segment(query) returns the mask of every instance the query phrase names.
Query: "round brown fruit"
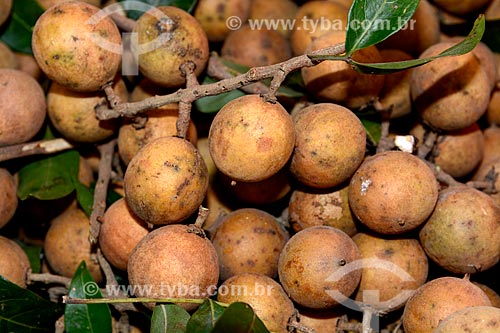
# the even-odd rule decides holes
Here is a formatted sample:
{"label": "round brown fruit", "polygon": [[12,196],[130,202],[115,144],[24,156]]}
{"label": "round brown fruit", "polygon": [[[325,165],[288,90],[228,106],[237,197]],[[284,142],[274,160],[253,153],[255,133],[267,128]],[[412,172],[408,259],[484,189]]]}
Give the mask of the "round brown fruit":
{"label": "round brown fruit", "polygon": [[495,89],[492,93],[491,97],[486,114],[487,119],[489,124],[494,125],[500,125],[500,89]]}
{"label": "round brown fruit", "polygon": [[[47,101],[48,115],[52,123],[59,133],[65,138],[71,141],[82,143],[95,143],[106,139],[113,135],[116,131],[118,124],[116,119],[104,120],[98,120],[95,115],[95,110],[99,107],[107,107],[108,103],[105,94],[101,91],[84,93],[73,91],[60,84],[53,82],[47,95]],[[123,101],[127,101],[128,95],[124,81],[120,79],[115,81],[113,88],[115,92]]]}
{"label": "round brown fruit", "polygon": [[139,241],[148,234],[148,230],[146,224],[132,213],[128,207],[124,198],[121,198],[110,206],[105,212],[99,235],[99,243],[101,251],[112,265],[121,270],[127,270],[127,266],[130,255]]}
{"label": "round brown fruit", "polygon": [[405,332],[410,333],[432,333],[436,329],[440,322],[453,313],[464,308],[475,306],[492,306],[489,300],[482,290],[467,280],[453,277],[442,277],[428,282],[419,288],[410,298],[405,306],[402,319]]}
{"label": "round brown fruit", "polygon": [[316,309],[324,309],[333,307],[337,305],[354,292],[360,281],[361,273],[359,269],[351,270],[342,268],[360,259],[360,254],[356,245],[348,235],[336,228],[325,226],[317,226],[302,230],[290,238],[281,252],[278,265],[279,279],[284,289],[294,301],[303,306]]}
{"label": "round brown fruit", "polygon": [[500,308],[500,295],[494,290],[486,285],[477,282],[473,282],[473,284],[479,287],[488,297],[493,307]]}
{"label": "round brown fruit", "polygon": [[105,84],[113,80],[121,63],[121,54],[109,48],[121,46],[121,35],[115,23],[108,17],[99,18],[99,8],[83,2],[72,1],[64,2],[49,8],[38,19],[33,30],[32,44],[34,56],[43,72],[51,79],[71,90],[88,92],[100,90]]}
{"label": "round brown fruit", "polygon": [[484,139],[482,131],[476,123],[471,126],[461,130],[449,132],[439,136],[434,147],[434,161],[437,166],[453,177],[458,178],[463,177],[471,173],[479,164],[483,158],[484,144]]}
{"label": "round brown fruit", "polygon": [[12,7],[13,0],[0,0],[0,25],[1,25],[7,20],[10,15],[10,14]]}
{"label": "round brown fruit", "polygon": [[453,313],[442,321],[434,331],[433,333],[464,333],[470,332],[493,333],[500,332],[500,309],[490,306],[472,306]]}
{"label": "round brown fruit", "polygon": [[[351,108],[358,108],[364,106],[372,101],[376,99],[384,84],[384,76],[364,74],[358,72],[345,62],[341,61],[328,60],[320,63],[312,67],[306,67],[302,68],[302,74],[307,90],[314,96],[323,101],[327,101],[341,104]],[[307,51],[313,51],[341,43],[345,42],[346,36],[345,31],[333,31],[314,40],[308,47]],[[355,60],[362,63],[376,63],[383,62],[383,59],[375,46],[371,46],[355,52],[352,57]],[[326,1],[320,1],[323,3],[329,3]]]}
{"label": "round brown fruit", "polygon": [[428,256],[442,267],[454,273],[474,273],[488,269],[499,261],[500,251],[500,208],[490,196],[476,189],[464,186],[450,187],[440,193],[438,201],[434,211],[419,233],[420,241]]}
{"label": "round brown fruit", "polygon": [[[294,1],[290,0],[276,0],[272,1],[264,0],[253,0],[250,8],[249,15],[249,19],[254,20],[293,20],[295,16],[298,9],[297,5]],[[283,26],[279,26],[276,31],[287,38],[290,35],[291,31],[289,28]]]}
{"label": "round brown fruit", "polygon": [[257,274],[248,273],[233,276],[224,282],[218,289],[218,301],[230,304],[236,302],[243,302],[249,304],[270,332],[287,333],[287,325],[289,320],[294,313],[294,305],[283,290],[282,286],[268,276]]}
{"label": "round brown fruit", "polygon": [[242,22],[246,22],[248,17],[251,3],[251,0],[198,0],[194,15],[195,17],[200,23],[207,35],[209,40],[213,42],[218,42],[223,41],[232,30],[238,29]]}
{"label": "round brown fruit", "polygon": [[22,288],[26,288],[26,284],[30,267],[29,259],[23,250],[17,243],[12,240],[2,236],[0,236],[0,275],[6,279]]}
{"label": "round brown fruit", "polygon": [[[293,52],[296,56],[304,54],[311,43],[318,38],[333,31],[345,31],[345,27],[347,23],[349,8],[335,1],[308,1],[299,7],[295,15],[295,24],[290,36],[290,40]],[[332,23],[330,26],[319,24],[322,22]]]}
{"label": "round brown fruit", "polygon": [[136,23],[133,32],[137,34],[139,48],[153,48],[147,52],[139,52],[139,67],[143,75],[157,84],[167,87],[179,87],[185,83],[186,79],[181,70],[181,66],[189,62],[194,64],[194,74],[199,75],[205,68],[209,54],[208,40],[206,34],[198,21],[186,11],[173,6],[162,6],[151,9],[142,15]]}
{"label": "round brown fruit", "polygon": [[[199,234],[200,230],[193,226],[176,224],[161,227],[151,232],[138,243],[130,256],[127,269],[129,281],[132,286],[143,287],[147,286],[152,288],[135,288],[137,297],[159,297],[163,298],[184,297],[188,294],[188,298],[204,298],[214,291],[219,277],[219,271],[216,251],[211,242],[203,236]],[[180,303],[179,305],[187,310],[195,309],[198,304]]]}
{"label": "round brown fruit", "polygon": [[309,106],[301,110],[294,116],[296,136],[295,149],[293,154],[290,168],[293,175],[303,184],[317,188],[326,188],[336,186],[348,180],[360,165],[364,158],[366,145],[366,132],[359,118],[350,110],[339,105],[328,103],[321,103]]}
{"label": "round brown fruit", "polygon": [[14,52],[4,43],[0,41],[0,68],[20,69],[19,68],[19,63]]}
{"label": "round brown fruit", "polygon": [[[362,267],[361,280],[355,296],[356,300],[364,303],[376,309],[386,312],[392,311],[403,306],[414,291],[425,283],[428,275],[428,261],[424,251],[416,239],[385,239],[375,236],[363,233],[358,233],[352,238],[360,250],[362,261]],[[372,299],[368,296],[370,291],[378,291],[377,299]]]}
{"label": "round brown fruit", "polygon": [[[491,88],[488,76],[481,66],[480,62],[473,52],[471,52],[460,56],[440,58],[422,66],[413,69],[411,84],[411,93],[416,109],[426,123],[435,128],[448,131],[462,129],[472,125],[485,113],[489,103]],[[441,42],[430,47],[421,54],[420,58],[434,56],[454,45],[454,43],[446,42]]]}
{"label": "round brown fruit", "polygon": [[90,224],[89,219],[82,210],[75,206],[71,206],[60,215],[51,221],[50,227],[46,235],[44,245],[44,252],[50,267],[58,274],[67,277],[72,278],[81,261],[85,261],[94,281],[98,283],[102,280],[102,275],[99,264],[91,258],[91,247],[88,239],[90,228]]}
{"label": "round brown fruit", "polygon": [[414,229],[423,223],[431,214],[436,204],[438,195],[438,183],[433,173],[427,165],[417,157],[405,152],[395,151],[379,153],[366,159],[353,176],[349,186],[349,203],[354,214],[366,227],[383,234],[400,234]]}
{"label": "round brown fruit", "polygon": [[15,180],[13,176],[6,169],[0,168],[0,187],[3,191],[0,191],[0,229],[4,226],[11,220],[15,213],[18,205],[17,192],[17,185]]}
{"label": "round brown fruit", "polygon": [[346,186],[340,189],[332,191],[331,190],[323,191],[295,190],[291,196],[288,208],[288,212],[291,225],[296,232],[310,227],[323,225],[337,228],[343,231],[351,237],[358,232],[350,210],[348,199],[348,187]]}
{"label": "round brown fruit", "polygon": [[342,319],[345,313],[339,308],[324,310],[310,309],[304,308],[299,310],[299,323],[309,328],[313,329],[315,333],[326,333],[337,332],[338,324],[344,319]]}
{"label": "round brown fruit", "polygon": [[[40,5],[42,8],[46,10],[51,7],[58,4],[69,1],[71,0],[36,0]],[[101,5],[101,0],[81,0],[79,1],[85,2],[98,7]]]}
{"label": "round brown fruit", "polygon": [[0,69],[0,86],[3,86],[0,90],[0,121],[0,146],[9,145],[26,142],[32,138],[41,128],[45,119],[46,113],[46,105],[45,96],[43,90],[36,80],[27,74],[19,70],[9,69]]}
{"label": "round brown fruit", "polygon": [[39,81],[42,77],[42,72],[35,59],[32,55],[18,52],[14,52],[21,71],[25,72],[34,78],[35,80]]}
{"label": "round brown fruit", "polygon": [[277,277],[278,271],[278,261],[280,253],[289,236],[276,219],[271,215],[261,210],[250,208],[244,208],[232,212],[222,218],[218,227],[212,237],[212,242],[218,254],[221,280],[226,280],[232,276],[245,273],[256,273],[266,275],[272,278]]}
{"label": "round brown fruit", "polygon": [[277,173],[287,162],[293,151],[295,140],[295,133],[292,119],[285,109],[278,103],[267,102],[258,95],[245,95],[229,102],[217,113],[211,125],[208,138],[210,153],[215,164],[219,170],[236,181],[255,182],[266,179]]}
{"label": "round brown fruit", "polygon": [[244,25],[239,29],[231,32],[224,41],[221,51],[221,56],[235,63],[250,67],[254,67],[265,66],[285,61],[291,58],[291,50],[289,42],[284,36],[273,30],[259,29],[252,28],[248,25]]}
{"label": "round brown fruit", "polygon": [[128,205],[136,215],[147,223],[156,224],[169,224],[183,221],[198,209],[204,198],[208,187],[208,172],[205,164],[201,156],[192,144],[180,138],[174,137],[162,137],[146,145],[137,153],[129,164],[124,177],[126,200]]}
{"label": "round brown fruit", "polygon": [[487,5],[491,0],[463,0],[459,1],[455,0],[434,0],[434,3],[439,7],[453,14],[460,15],[465,15],[481,9]]}

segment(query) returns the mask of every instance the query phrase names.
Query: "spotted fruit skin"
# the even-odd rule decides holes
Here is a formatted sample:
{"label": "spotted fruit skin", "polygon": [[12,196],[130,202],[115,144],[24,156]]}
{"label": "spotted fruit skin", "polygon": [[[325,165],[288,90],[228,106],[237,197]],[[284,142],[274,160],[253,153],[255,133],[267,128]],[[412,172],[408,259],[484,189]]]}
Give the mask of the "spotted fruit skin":
{"label": "spotted fruit skin", "polygon": [[121,49],[121,35],[115,23],[108,17],[100,18],[98,14],[100,9],[90,4],[74,1],[69,1],[52,7],[43,13],[37,21],[33,29],[32,47],[35,58],[42,71],[51,79],[71,90],[88,92],[100,90],[103,85],[111,81],[115,76],[121,63],[121,55],[115,49]]}

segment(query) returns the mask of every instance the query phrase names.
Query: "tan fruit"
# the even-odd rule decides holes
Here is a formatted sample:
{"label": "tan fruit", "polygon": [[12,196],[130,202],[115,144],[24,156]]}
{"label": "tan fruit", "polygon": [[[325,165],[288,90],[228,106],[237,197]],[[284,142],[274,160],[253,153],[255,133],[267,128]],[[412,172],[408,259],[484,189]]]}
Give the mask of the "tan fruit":
{"label": "tan fruit", "polygon": [[207,166],[210,182],[212,182],[217,173],[217,169],[210,155],[208,138],[205,137],[198,140],[196,145],[204,161]]}
{"label": "tan fruit", "polygon": [[470,332],[493,333],[500,332],[500,309],[490,306],[472,306],[453,313],[442,321],[434,331],[434,333],[462,333]]}
{"label": "tan fruit", "polygon": [[[178,103],[171,103],[155,109],[149,110],[144,113],[137,119],[125,119],[120,128],[118,136],[118,147],[120,156],[123,162],[127,165],[142,147],[160,137],[168,137],[177,135],[177,129],[176,124],[178,117]],[[131,102],[137,102],[153,96],[162,94],[159,89],[155,87],[148,81],[142,81],[140,85],[136,86],[132,92],[131,97]],[[197,142],[197,132],[194,124],[191,120],[186,135],[187,140],[196,146]]]}
{"label": "tan fruit", "polygon": [[[262,0],[253,0],[250,8],[249,15],[249,19],[254,20],[276,20],[276,22],[286,22],[286,20],[293,20],[296,14],[298,7],[296,3],[290,0],[276,0],[272,1]],[[276,31],[286,37],[290,36],[291,28],[279,25]]]}
{"label": "tan fruit", "polygon": [[438,197],[438,183],[433,173],[427,165],[417,157],[404,152],[394,151],[380,153],[366,159],[353,176],[349,186],[349,202],[354,215],[367,227],[377,232],[385,234],[400,234],[414,229],[423,223],[432,213]]}
{"label": "tan fruit", "polygon": [[244,65],[248,67],[254,67],[265,66],[278,63],[287,60],[292,56],[289,42],[284,36],[273,30],[259,29],[255,29],[248,25],[244,25],[239,29],[231,32],[224,41],[221,51],[221,56],[235,63]]}
{"label": "tan fruit", "polygon": [[473,282],[473,284],[479,287],[488,297],[493,307],[500,308],[500,296],[497,292],[486,285],[477,282]]}
{"label": "tan fruit", "polygon": [[1,25],[7,20],[10,15],[10,14],[12,7],[13,0],[0,0],[0,25]]}
{"label": "tan fruit", "polygon": [[139,53],[139,67],[143,75],[152,81],[166,87],[179,87],[186,82],[180,67],[187,62],[191,62],[195,65],[194,72],[197,76],[203,71],[208,60],[209,53],[207,36],[198,21],[188,13],[181,9],[170,6],[162,6],[151,9],[141,16],[134,27],[133,33],[137,33],[139,47],[147,45],[153,48],[150,52]]}
{"label": "tan fruit", "polygon": [[52,7],[43,13],[37,21],[33,31],[32,45],[35,58],[42,71],[51,79],[72,90],[79,91],[96,91],[101,89],[103,85],[113,80],[118,70],[121,60],[120,54],[110,50],[110,47],[119,47],[121,43],[121,35],[115,23],[108,17],[98,18],[99,8],[82,2],[75,1],[73,2],[64,2]]}
{"label": "tan fruit", "polygon": [[[319,37],[332,32],[336,32],[345,31],[349,8],[335,1],[308,1],[299,7],[295,17],[295,24],[291,33],[290,38],[292,49],[294,55],[301,55],[307,52],[309,45]],[[338,43],[333,41],[332,45]]]}
{"label": "tan fruit", "polygon": [[243,302],[248,304],[262,321],[268,330],[272,332],[283,333],[288,332],[287,327],[288,322],[294,312],[294,305],[282,288],[277,282],[265,275],[247,273],[233,276],[224,282],[218,289],[218,301],[226,303]]}
{"label": "tan fruit", "polygon": [[26,283],[30,266],[29,259],[21,247],[14,241],[3,236],[0,236],[0,275],[6,279],[22,288],[26,288]]}
{"label": "tan fruit", "polygon": [[0,146],[9,145],[26,142],[32,138],[41,128],[45,119],[46,113],[46,105],[45,96],[43,90],[36,80],[22,71],[10,69],[0,69],[0,84],[3,88],[0,91]]}
{"label": "tan fruit", "polygon": [[484,164],[485,165],[494,160],[500,158],[500,145],[498,145],[500,138],[500,128],[496,126],[491,126],[483,130],[484,144],[484,150],[483,159],[479,168],[480,170]]}
{"label": "tan fruit", "polygon": [[281,250],[289,237],[287,233],[273,216],[261,210],[250,208],[243,208],[232,212],[222,217],[220,224],[211,238],[218,255],[220,271],[220,279],[224,281],[232,276],[245,273],[256,273],[266,275],[272,278],[277,277],[278,271],[278,261]]}
{"label": "tan fruit", "polygon": [[458,178],[468,175],[477,167],[483,158],[484,148],[484,138],[481,130],[477,124],[474,124],[467,128],[460,130],[446,133],[438,137],[437,143],[434,147],[434,163],[438,166],[445,172],[453,177]]}
{"label": "tan fruit", "polygon": [[193,145],[185,140],[175,137],[162,137],[146,145],[137,153],[129,164],[125,174],[125,190],[127,203],[134,213],[145,222],[155,224],[168,224],[180,222],[187,218],[198,209],[204,198],[208,187],[208,178],[207,169],[203,160]]}
{"label": "tan fruit", "polygon": [[336,186],[348,180],[360,165],[365,155],[366,133],[362,124],[355,114],[348,109],[339,105],[328,103],[322,103],[309,106],[301,110],[294,116],[296,136],[295,148],[290,168],[293,175],[303,184],[317,188],[326,188]]}
{"label": "tan fruit", "polygon": [[486,114],[487,119],[489,124],[492,125],[500,125],[500,89],[495,89],[497,90],[494,90],[491,96]]}
{"label": "tan fruit", "polygon": [[460,15],[465,15],[476,11],[481,9],[487,5],[491,0],[434,0],[434,3],[439,7],[453,14]]}
{"label": "tan fruit", "polygon": [[419,233],[420,241],[428,256],[442,267],[454,273],[474,273],[489,269],[499,261],[500,251],[500,208],[490,196],[474,188],[461,186],[448,188],[440,193],[436,208]]}
{"label": "tan fruit", "polygon": [[[410,93],[410,82],[412,70],[411,69],[391,74],[385,76],[383,87],[379,95],[379,102],[381,103],[382,107],[390,111],[390,118],[398,118],[409,114],[412,110],[412,103]],[[410,60],[414,58],[402,51],[395,49],[388,49],[386,50],[381,50],[379,54],[383,57],[383,62],[392,62]]]}
{"label": "tan fruit", "polygon": [[[70,0],[36,0],[41,6],[42,8],[46,10],[51,7],[58,4],[65,2],[72,1]],[[101,0],[80,0],[80,1],[88,3],[95,6],[100,7],[101,3]]]}
{"label": "tan fruit", "polygon": [[287,162],[292,153],[295,140],[295,134],[291,117],[283,107],[278,103],[265,102],[263,98],[258,95],[245,95],[229,102],[217,113],[211,125],[208,138],[209,142],[210,153],[215,164],[219,170],[236,181],[253,182],[260,181],[270,177],[278,172]]}
{"label": "tan fruit", "polygon": [[195,17],[200,23],[207,35],[208,39],[213,42],[218,42],[223,41],[232,30],[238,29],[242,22],[246,22],[248,17],[251,3],[251,0],[200,0],[197,4],[194,14]]}
{"label": "tan fruit", "polygon": [[42,72],[35,59],[32,55],[16,52],[15,51],[15,55],[21,71],[25,72],[34,78],[38,81],[40,80],[42,76]]}
{"label": "tan fruit", "polygon": [[281,252],[278,265],[279,278],[284,289],[294,301],[303,306],[316,309],[323,309],[330,308],[338,304],[354,292],[360,281],[361,273],[359,269],[343,271],[343,267],[360,259],[360,254],[356,245],[348,235],[336,228],[325,226],[317,226],[302,230],[290,238]]}
{"label": "tan fruit", "polygon": [[14,177],[10,174],[8,170],[1,168],[0,171],[0,187],[3,191],[0,191],[0,229],[4,226],[11,220],[15,213],[18,205],[17,192],[17,185]]}
{"label": "tan fruit", "polygon": [[[118,123],[116,119],[104,120],[97,120],[95,111],[99,107],[108,107],[108,102],[103,91],[85,93],[73,91],[60,84],[53,82],[47,95],[47,99],[48,115],[52,123],[59,133],[65,138],[71,141],[83,143],[96,143],[111,137],[117,130]],[[113,88],[117,95],[124,101],[128,101],[128,93],[124,81],[120,79],[114,83]]]}
{"label": "tan fruit", "polygon": [[[359,233],[352,237],[361,252],[362,265],[361,281],[354,298],[358,301],[365,303],[376,309],[386,312],[395,310],[403,306],[414,291],[425,283],[428,275],[428,261],[424,251],[416,239],[409,239],[397,238],[386,239],[363,233]],[[370,291],[377,291],[376,298],[371,300]]]}
{"label": "tan fruit", "polygon": [[[302,70],[302,75],[308,91],[320,100],[342,104],[350,108],[359,108],[369,103],[377,97],[383,86],[384,80],[384,76],[380,75],[374,75],[362,74],[356,71],[348,64],[342,61],[329,60],[324,61],[313,67],[304,67]],[[346,37],[345,31],[334,31],[316,38],[308,47],[308,51],[312,51],[331,46],[339,43],[343,43]],[[354,52],[353,57],[356,61],[363,63],[383,62],[382,57],[374,45]]]}
{"label": "tan fruit", "polygon": [[351,237],[357,232],[356,226],[352,217],[348,200],[348,187],[346,186],[338,190],[316,191],[300,190],[298,189],[293,192],[290,199],[288,210],[291,225],[296,232],[310,227],[323,225],[337,228],[343,231]]}
{"label": "tan fruit", "polygon": [[[421,115],[424,121],[434,128],[445,130],[458,130],[473,125],[486,111],[490,96],[490,83],[486,72],[482,69],[478,59],[472,51],[462,56],[441,58],[419,67],[413,69],[411,87],[411,93],[416,109]],[[454,43],[444,42],[433,45],[421,54],[421,58],[435,55],[454,45]]]}
{"label": "tan fruit", "polygon": [[205,199],[206,201],[206,206],[209,210],[209,213],[203,225],[203,229],[211,236],[215,231],[220,223],[223,217],[233,211],[232,206],[228,201],[229,200],[225,192],[220,191],[216,186],[210,184],[208,188],[207,194]]}
{"label": "tan fruit", "polygon": [[19,63],[14,52],[4,43],[0,41],[0,68],[20,69],[19,68]]}
{"label": "tan fruit", "polygon": [[[151,232],[138,243],[130,256],[127,269],[129,281],[132,286],[137,286],[136,297],[155,297],[169,298],[173,297],[196,298],[204,298],[214,291],[219,277],[219,271],[216,252],[211,242],[203,236],[197,233],[193,226],[175,224],[159,228]],[[184,309],[191,310],[196,308],[198,304],[179,303]],[[148,286],[152,289],[141,288]]]}
{"label": "tan fruit", "polygon": [[398,49],[415,56],[419,55],[425,50],[440,41],[440,24],[437,10],[426,0],[420,0],[419,4],[416,11],[408,23],[399,31],[381,43],[380,44],[380,48],[393,49]]}
{"label": "tan fruit", "polygon": [[291,178],[286,165],[285,167],[270,177],[264,180],[256,182],[234,182],[227,176],[223,174],[220,174],[220,178],[223,186],[226,189],[239,200],[245,203],[256,205],[263,205],[275,203],[285,197],[291,190],[290,178]]}
{"label": "tan fruit", "polygon": [[304,308],[299,310],[299,319],[298,321],[300,324],[312,329],[317,333],[327,333],[336,332],[338,325],[341,321],[344,314],[341,309],[325,310],[315,310]]}
{"label": "tan fruit", "polygon": [[48,262],[53,271],[57,274],[71,278],[77,269],[81,261],[85,261],[88,268],[95,282],[99,283],[103,277],[98,263],[91,258],[91,249],[89,239],[90,224],[89,219],[81,209],[74,207],[70,207],[52,221],[44,241],[44,252]]}
{"label": "tan fruit", "polygon": [[99,242],[100,248],[107,259],[112,265],[121,270],[127,270],[127,266],[130,255],[139,241],[148,234],[148,230],[146,224],[132,213],[128,207],[124,198],[121,198],[110,206],[106,211],[104,216],[99,235]]}
{"label": "tan fruit", "polygon": [[486,21],[487,20],[496,20],[500,19],[500,1],[498,0],[490,0],[489,4],[485,12]]}
{"label": "tan fruit", "polygon": [[406,304],[402,318],[404,327],[406,333],[429,333],[434,332],[440,322],[453,313],[462,309],[473,306],[490,306],[491,304],[487,296],[477,287],[467,280],[453,277],[442,277],[428,282],[419,288]]}
{"label": "tan fruit", "polygon": [[94,171],[91,166],[87,161],[87,160],[80,156],[79,160],[78,179],[82,184],[88,187],[90,187],[93,181],[94,182],[95,180],[94,175]]}

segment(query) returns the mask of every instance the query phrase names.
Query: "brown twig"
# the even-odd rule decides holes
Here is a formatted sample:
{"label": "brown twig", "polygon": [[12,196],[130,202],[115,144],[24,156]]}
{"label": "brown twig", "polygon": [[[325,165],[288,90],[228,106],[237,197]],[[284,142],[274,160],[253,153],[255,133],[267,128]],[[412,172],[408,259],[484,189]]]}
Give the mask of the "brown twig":
{"label": "brown twig", "polygon": [[107,143],[103,144],[98,147],[100,154],[99,168],[98,175],[98,180],[95,187],[94,198],[90,220],[91,225],[90,228],[89,240],[91,244],[96,244],[97,242],[100,230],[100,220],[104,214],[106,207],[106,199],[108,186],[111,176],[113,155],[116,143],[116,138]]}
{"label": "brown twig", "polygon": [[209,214],[209,209],[204,207],[200,205],[197,218],[194,224],[199,228],[202,229],[205,222]]}
{"label": "brown twig", "polygon": [[69,288],[71,281],[71,279],[67,277],[52,274],[48,273],[29,273],[28,276],[28,283],[30,284],[34,282],[41,282],[47,284],[58,284],[63,285],[67,288]]}
{"label": "brown twig", "polygon": [[377,148],[376,152],[379,153],[391,150],[395,147],[394,140],[389,139],[390,121],[390,117],[392,108],[388,110],[384,108],[378,100],[373,103],[374,108],[380,113],[382,119],[381,122],[381,136]]}
{"label": "brown twig", "polygon": [[58,138],[59,139],[48,140],[44,140],[33,142],[14,145],[2,147],[0,147],[0,162],[13,159],[22,157],[27,156],[39,154],[50,154],[67,150],[73,148],[73,145],[64,139]]}
{"label": "brown twig", "polygon": [[130,32],[133,31],[136,21],[125,16],[125,15],[118,13],[112,13],[111,12],[110,17],[120,29],[126,32]]}
{"label": "brown twig", "polygon": [[293,322],[288,323],[288,327],[295,329],[295,332],[310,333],[316,333],[317,331],[312,328],[311,328],[300,323],[295,321],[291,321]]}
{"label": "brown twig", "polygon": [[[187,97],[179,102],[179,115],[176,124],[177,132],[177,136],[184,139],[186,136],[189,126],[193,99],[186,96]],[[186,88],[195,88],[199,86],[199,84],[195,73],[196,65],[192,62],[188,62],[181,65],[180,68],[182,75],[186,77]]]}
{"label": "brown twig", "polygon": [[433,149],[437,139],[438,135],[435,131],[429,131],[423,143],[418,150],[417,155],[419,157],[422,159],[426,159],[428,155],[432,150]]}
{"label": "brown twig", "polygon": [[[301,68],[314,66],[322,60],[311,60],[308,55],[302,55],[290,59],[284,62],[268,66],[252,68],[248,72],[234,77],[209,84],[191,87],[187,87],[167,95],[151,97],[138,102],[123,103],[110,110],[96,109],[96,116],[102,120],[120,117],[132,117],[140,113],[150,109],[157,108],[170,103],[176,103],[182,101],[193,101],[206,96],[217,95],[222,92],[234,90],[254,82],[269,78],[272,78],[285,68],[290,71]],[[338,55],[345,52],[344,43],[313,51],[310,55]]]}
{"label": "brown twig", "polygon": [[438,181],[445,184],[449,186],[464,186],[466,185],[462,183],[455,180],[452,176],[445,172],[438,166],[437,166],[433,163],[421,158],[431,169],[434,173]]}
{"label": "brown twig", "polygon": [[[97,249],[97,259],[106,279],[106,285],[109,286],[119,286],[119,285],[116,279],[113,271],[110,265],[103,255],[100,249]],[[116,304],[113,304],[116,309],[120,312],[131,311],[137,311],[135,307],[132,303],[120,303]],[[118,295],[112,295],[119,297],[128,297],[120,288],[116,288]]]}

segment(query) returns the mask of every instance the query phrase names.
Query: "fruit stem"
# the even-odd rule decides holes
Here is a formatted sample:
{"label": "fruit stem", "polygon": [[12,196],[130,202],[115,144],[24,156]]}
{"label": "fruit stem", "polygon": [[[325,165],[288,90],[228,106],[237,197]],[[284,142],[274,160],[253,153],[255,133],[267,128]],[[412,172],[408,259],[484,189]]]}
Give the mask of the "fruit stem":
{"label": "fruit stem", "polygon": [[73,148],[73,145],[67,141],[61,138],[50,140],[44,140],[7,146],[4,147],[0,147],[0,162],[13,159],[22,157],[27,156],[39,154],[50,154],[67,150]]}
{"label": "fruit stem", "polygon": [[[181,303],[202,304],[205,299],[199,299],[177,298],[151,298],[147,297],[129,298],[99,298],[89,299],[79,298],[75,298],[65,295],[63,298],[63,303],[68,304],[104,304],[127,303]],[[228,307],[229,304],[216,301],[213,301],[217,304],[223,307]]]}
{"label": "fruit stem", "polygon": [[63,285],[67,288],[69,288],[72,279],[65,277],[48,273],[32,273],[30,272],[27,279],[28,283],[38,282],[42,282],[46,284],[49,284],[54,283]]}

